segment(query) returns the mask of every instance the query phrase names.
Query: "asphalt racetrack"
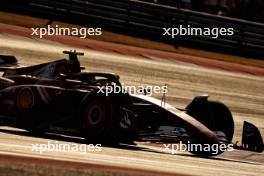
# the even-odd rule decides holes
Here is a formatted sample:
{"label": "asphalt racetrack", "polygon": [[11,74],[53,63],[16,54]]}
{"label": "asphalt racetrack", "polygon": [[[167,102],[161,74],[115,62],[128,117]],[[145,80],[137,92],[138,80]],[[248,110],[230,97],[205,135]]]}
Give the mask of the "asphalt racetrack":
{"label": "asphalt racetrack", "polygon": [[[64,50],[76,49],[86,54],[80,58],[81,63],[85,66],[87,71],[94,71],[115,72],[121,76],[121,81],[127,85],[144,85],[161,86],[165,84],[169,84],[169,91],[167,97],[167,102],[179,108],[183,108],[191,101],[194,96],[202,94],[209,94],[211,100],[217,100],[221,101],[229,106],[233,114],[235,122],[235,135],[233,142],[240,141],[243,121],[248,120],[256,125],[264,136],[264,77],[243,72],[234,72],[221,69],[208,68],[192,63],[184,62],[173,59],[164,60],[157,57],[131,56],[117,53],[74,47],[63,44],[58,41],[53,41],[1,33],[0,36],[0,54],[16,55],[22,65],[31,65],[59,59],[67,57],[61,53]],[[100,169],[109,172],[136,175],[234,175],[263,175],[264,169],[264,154],[235,150],[210,159],[197,157],[187,152],[177,152],[173,154],[164,153],[161,146],[151,145],[147,143],[140,143],[138,148],[132,147],[116,148],[102,147],[102,151],[82,153],[78,151],[66,152],[49,151],[39,152],[32,150],[32,145],[37,144],[58,143],[81,143],[82,139],[73,139],[66,137],[51,134],[41,138],[28,135],[25,131],[7,127],[0,127],[0,175],[9,175],[5,171],[12,173],[22,173],[20,171],[27,172],[22,168],[29,167],[40,167],[43,162],[54,168],[58,162],[58,166],[70,168],[82,170],[93,169]],[[28,163],[26,167],[21,168],[9,167],[14,163],[20,162]],[[43,172],[34,175],[50,175]],[[153,95],[159,99],[162,95]]]}

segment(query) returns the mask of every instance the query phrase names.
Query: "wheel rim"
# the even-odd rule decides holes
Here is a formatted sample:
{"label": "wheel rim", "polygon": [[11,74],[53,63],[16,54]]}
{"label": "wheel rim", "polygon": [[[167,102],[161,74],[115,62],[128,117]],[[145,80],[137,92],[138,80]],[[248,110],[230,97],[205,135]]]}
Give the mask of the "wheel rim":
{"label": "wheel rim", "polygon": [[96,98],[86,103],[82,108],[82,117],[84,124],[86,130],[95,132],[96,133],[100,133],[100,131],[104,129],[107,124],[108,119],[107,118],[110,113],[109,109],[108,104],[105,99],[100,98]]}
{"label": "wheel rim", "polygon": [[94,106],[90,108],[87,113],[87,122],[90,126],[90,124],[94,125],[98,125],[102,120],[103,122],[104,116],[103,118],[104,113],[103,112],[102,107],[98,106]]}

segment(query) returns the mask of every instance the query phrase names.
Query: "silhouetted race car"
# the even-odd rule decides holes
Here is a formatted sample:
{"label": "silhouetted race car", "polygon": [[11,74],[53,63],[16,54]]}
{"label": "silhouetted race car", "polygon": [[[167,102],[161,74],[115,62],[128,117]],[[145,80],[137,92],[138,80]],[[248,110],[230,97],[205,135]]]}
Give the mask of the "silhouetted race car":
{"label": "silhouetted race car", "polygon": [[[89,143],[101,143],[107,145],[115,145],[121,143],[132,144],[136,141],[147,141],[157,143],[170,144],[183,143],[181,144],[200,146],[199,148],[188,148],[189,151],[198,155],[207,156],[218,155],[229,148],[234,134],[234,123],[232,115],[229,109],[222,103],[208,100],[208,96],[197,96],[193,100],[185,109],[179,109],[167,104],[164,100],[159,100],[143,94],[135,94],[124,92],[104,94],[113,86],[122,86],[119,80],[119,76],[113,73],[95,72],[82,72],[83,67],[81,67],[77,55],[84,55],[75,51],[64,51],[64,53],[69,55],[69,59],[64,59],[37,65],[26,67],[18,67],[16,58],[13,56],[0,55],[0,72],[4,73],[0,79],[0,113],[2,125],[25,129],[33,134],[53,133],[84,137]],[[263,143],[262,138],[257,128],[251,123],[244,123],[242,146],[233,145],[235,148],[251,150],[259,152],[263,152]]]}

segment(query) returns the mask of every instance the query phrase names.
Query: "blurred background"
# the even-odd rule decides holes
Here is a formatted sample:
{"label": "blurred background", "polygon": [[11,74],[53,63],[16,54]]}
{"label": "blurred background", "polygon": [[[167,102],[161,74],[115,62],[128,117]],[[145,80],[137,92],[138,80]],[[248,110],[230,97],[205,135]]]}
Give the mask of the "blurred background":
{"label": "blurred background", "polygon": [[[202,54],[198,54],[206,51],[228,54],[249,58],[255,58],[263,60],[264,56],[264,0],[117,0],[59,0],[55,1],[51,0],[10,0],[8,1],[0,1],[0,23],[22,26],[27,28],[36,27],[45,27],[58,24],[62,27],[65,26],[77,25],[77,26],[102,28],[104,35],[100,36],[90,36],[89,39],[104,41],[140,47],[167,51],[186,54],[190,55],[189,48],[196,49],[190,53],[196,56],[208,57],[208,53]],[[176,28],[180,25],[185,26],[190,26],[194,28],[207,28],[211,29],[216,28],[234,28],[234,35],[224,36],[219,35],[216,39],[211,36],[199,35],[178,36],[174,38],[167,36],[163,36],[164,28]],[[214,53],[211,55],[214,59],[217,54]],[[223,59],[222,55],[216,59]]]}
{"label": "blurred background", "polygon": [[143,0],[143,1],[166,5],[175,7],[180,8],[184,8],[194,10],[194,11],[205,12],[218,15],[233,17],[248,20],[259,22],[264,22],[264,0]]}

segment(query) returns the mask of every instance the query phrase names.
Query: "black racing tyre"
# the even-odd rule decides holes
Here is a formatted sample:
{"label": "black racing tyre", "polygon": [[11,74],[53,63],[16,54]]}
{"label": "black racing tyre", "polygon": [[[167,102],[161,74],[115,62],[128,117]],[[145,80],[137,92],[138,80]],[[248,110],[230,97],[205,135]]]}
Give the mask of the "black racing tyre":
{"label": "black racing tyre", "polygon": [[231,141],[233,137],[234,131],[234,123],[233,118],[231,112],[227,106],[220,102],[214,101],[207,101],[204,103],[193,104],[192,106],[188,107],[189,108],[187,112],[188,114],[203,124],[208,128],[213,131],[220,131],[224,132],[227,140]]}
{"label": "black racing tyre", "polygon": [[208,104],[211,116],[214,118],[212,118],[213,122],[213,126],[211,130],[216,131],[221,131],[225,133],[227,140],[232,141],[232,140],[234,133],[234,121],[231,112],[228,108],[228,107],[223,104],[223,103],[215,101],[209,101]]}
{"label": "black racing tyre", "polygon": [[112,107],[105,97],[93,97],[93,98],[83,102],[81,106],[81,111],[80,113],[81,117],[84,127],[84,135],[87,141],[91,143],[96,143],[98,142],[103,143],[110,142],[110,137],[111,131],[110,131],[112,123]]}
{"label": "black racing tyre", "polygon": [[[234,121],[231,112],[227,106],[220,102],[214,101],[208,101],[208,112],[205,113],[205,109],[199,111],[203,114],[200,114],[196,112],[196,115],[192,113],[192,116],[205,125],[211,130],[214,131],[221,131],[225,133],[226,139],[231,142],[234,134]],[[194,142],[196,143],[192,143],[192,145],[200,145],[204,146],[203,150],[199,151],[193,150],[187,150],[190,152],[196,155],[203,157],[207,157],[214,156],[222,154],[225,150],[219,150],[220,146],[225,147],[228,149],[228,144],[208,144],[205,142]],[[205,150],[205,148],[208,149],[208,145],[213,150]]]}

